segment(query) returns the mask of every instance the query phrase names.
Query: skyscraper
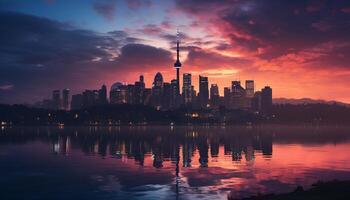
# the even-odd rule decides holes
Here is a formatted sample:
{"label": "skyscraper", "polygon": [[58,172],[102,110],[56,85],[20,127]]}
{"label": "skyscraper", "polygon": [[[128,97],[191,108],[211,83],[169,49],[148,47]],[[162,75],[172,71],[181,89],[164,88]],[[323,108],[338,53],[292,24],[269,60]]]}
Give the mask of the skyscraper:
{"label": "skyscraper", "polygon": [[85,90],[83,93],[83,107],[86,108],[93,106],[94,106],[98,103],[99,95],[98,90]]}
{"label": "skyscraper", "polygon": [[192,91],[191,78],[191,74],[187,73],[184,73],[183,76],[183,85],[182,94],[184,102],[186,105],[192,103],[192,93],[191,89]]}
{"label": "skyscraper", "polygon": [[127,103],[127,86],[122,84],[123,83],[117,82],[111,86],[110,93],[110,103],[113,104],[123,104]]}
{"label": "skyscraper", "polygon": [[211,107],[218,107],[219,105],[220,98],[219,97],[219,89],[217,84],[211,84],[210,91],[210,103]]}
{"label": "skyscraper", "polygon": [[106,104],[108,103],[107,96],[107,89],[106,85],[103,84],[101,87],[101,89],[99,91],[99,104]]}
{"label": "skyscraper", "polygon": [[174,80],[171,80],[171,99],[170,108],[172,108],[173,109],[178,107],[179,105],[178,101],[179,97],[178,98],[178,93],[177,93],[179,89],[178,88],[178,81],[176,79],[172,79]]}
{"label": "skyscraper", "polygon": [[83,106],[83,95],[81,94],[74,94],[76,95],[72,95],[71,106],[71,110],[77,110],[82,108]]}
{"label": "skyscraper", "polygon": [[155,76],[153,84],[153,87],[158,87],[162,88],[163,87],[163,83],[164,83],[162,74],[159,72],[157,72],[157,74]]}
{"label": "skyscraper", "polygon": [[164,83],[163,81],[163,77],[161,73],[159,71],[155,76],[152,89],[152,101],[151,101],[154,107],[155,107],[160,110],[162,102],[163,88]]}
{"label": "skyscraper", "polygon": [[52,94],[53,108],[54,109],[60,109],[61,107],[61,103],[60,90],[54,90]]}
{"label": "skyscraper", "polygon": [[178,97],[180,94],[180,69],[182,65],[179,59],[179,32],[177,32],[177,59],[175,63],[174,64],[174,68],[176,69],[176,73],[177,87],[178,91],[177,92]]}
{"label": "skyscraper", "polygon": [[241,82],[239,81],[232,81],[231,92],[231,108],[237,109],[241,109],[246,107],[246,93],[245,89],[241,86]]}
{"label": "skyscraper", "polygon": [[255,93],[254,88],[254,80],[246,80],[245,85],[246,93],[246,97],[249,98],[253,98],[254,96],[254,91]]}
{"label": "skyscraper", "polygon": [[144,79],[143,75],[140,75],[139,79],[140,80],[135,82],[134,91],[134,104],[143,104],[143,94],[145,87]]}
{"label": "skyscraper", "polygon": [[230,108],[231,95],[231,91],[229,87],[225,87],[224,90],[224,104],[226,108]]}
{"label": "skyscraper", "polygon": [[261,94],[261,107],[262,113],[267,114],[265,115],[269,115],[271,114],[272,104],[272,88],[268,86],[266,86],[262,89]]}
{"label": "skyscraper", "polygon": [[68,110],[70,109],[69,102],[69,96],[70,90],[67,88],[63,90],[62,93],[62,100],[63,108],[64,110]]}
{"label": "skyscraper", "polygon": [[209,96],[208,83],[208,77],[200,76],[199,77],[199,103],[201,107],[207,107],[208,103]]}
{"label": "skyscraper", "polygon": [[135,85],[131,84],[128,84],[127,87],[127,103],[130,104],[135,104]]}
{"label": "skyscraper", "polygon": [[256,91],[252,100],[252,107],[253,111],[261,111],[261,91],[257,91],[257,93]]}

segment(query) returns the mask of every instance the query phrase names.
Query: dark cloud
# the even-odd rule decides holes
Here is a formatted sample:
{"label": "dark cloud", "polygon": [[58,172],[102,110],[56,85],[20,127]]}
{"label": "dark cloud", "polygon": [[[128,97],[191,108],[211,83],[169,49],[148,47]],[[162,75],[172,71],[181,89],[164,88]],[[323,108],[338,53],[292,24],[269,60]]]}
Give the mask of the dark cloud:
{"label": "dark cloud", "polygon": [[121,53],[117,60],[116,59],[116,63],[120,64],[120,67],[124,67],[128,69],[140,69],[141,66],[144,70],[145,70],[153,68],[159,66],[166,68],[167,66],[173,62],[172,54],[168,51],[163,49],[141,44],[128,44],[121,48]]}
{"label": "dark cloud", "polygon": [[110,74],[133,69],[135,70],[159,66],[158,64],[172,63],[170,52],[162,49],[140,44],[133,44],[142,40],[132,37],[125,32],[121,31],[115,31],[103,34],[85,30],[81,30],[66,24],[44,18],[12,12],[0,12],[0,29],[1,33],[0,42],[0,102],[15,103],[32,102],[49,96],[52,90],[59,88],[70,87],[73,92],[89,88],[96,88],[99,82],[106,81],[106,74]]}
{"label": "dark cloud", "polygon": [[[346,43],[350,42],[350,16],[345,11],[350,7],[350,2],[345,0],[325,0],[311,1],[305,0],[291,1],[270,0],[272,1],[246,0],[227,0],[217,1],[177,0],[177,6],[184,11],[197,16],[199,20],[206,22],[210,22],[212,26],[220,30],[221,34],[231,39],[231,45],[239,50],[249,52],[259,56],[260,58],[269,60],[275,58],[291,53],[296,53],[303,50],[312,48],[323,43],[334,42]],[[345,57],[350,57],[348,53]],[[225,47],[221,45],[219,48]]]}
{"label": "dark cloud", "polygon": [[93,9],[99,14],[105,18],[110,21],[114,20],[115,14],[116,14],[117,6],[116,4],[117,2],[113,0],[104,0],[96,2],[93,5]]}
{"label": "dark cloud", "polygon": [[78,30],[65,24],[43,18],[22,14],[7,12],[0,12],[0,22],[3,26],[0,26],[1,36],[0,40],[1,46],[0,54],[3,59],[2,62],[7,62],[8,65],[26,65],[39,66],[46,65],[51,63],[70,64],[75,62],[88,61],[96,57],[104,57],[110,55],[102,48],[105,46],[118,46],[118,42],[110,37],[98,35],[98,34],[90,31],[82,30]]}

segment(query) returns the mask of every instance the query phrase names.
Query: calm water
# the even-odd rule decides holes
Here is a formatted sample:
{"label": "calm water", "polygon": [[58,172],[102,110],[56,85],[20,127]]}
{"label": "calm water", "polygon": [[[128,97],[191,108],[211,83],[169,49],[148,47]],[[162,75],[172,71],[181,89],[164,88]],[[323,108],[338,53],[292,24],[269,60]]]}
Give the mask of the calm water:
{"label": "calm water", "polygon": [[226,199],[229,193],[234,196],[241,197],[259,193],[286,192],[293,190],[298,185],[308,186],[319,180],[350,179],[350,127],[304,127],[268,126],[266,127],[239,127],[235,128],[211,127],[102,127],[50,128],[46,127],[20,128],[0,128],[0,199]]}

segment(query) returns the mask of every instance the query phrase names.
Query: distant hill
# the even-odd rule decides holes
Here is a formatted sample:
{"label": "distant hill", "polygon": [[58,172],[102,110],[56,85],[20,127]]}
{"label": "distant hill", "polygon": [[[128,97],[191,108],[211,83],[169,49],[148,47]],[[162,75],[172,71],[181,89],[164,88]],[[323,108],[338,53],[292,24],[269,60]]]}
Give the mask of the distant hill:
{"label": "distant hill", "polygon": [[330,101],[322,100],[318,100],[307,98],[296,99],[290,98],[274,98],[273,100],[273,104],[290,104],[294,105],[307,104],[335,104],[344,106],[349,107],[350,107],[350,104],[345,103],[337,101]]}

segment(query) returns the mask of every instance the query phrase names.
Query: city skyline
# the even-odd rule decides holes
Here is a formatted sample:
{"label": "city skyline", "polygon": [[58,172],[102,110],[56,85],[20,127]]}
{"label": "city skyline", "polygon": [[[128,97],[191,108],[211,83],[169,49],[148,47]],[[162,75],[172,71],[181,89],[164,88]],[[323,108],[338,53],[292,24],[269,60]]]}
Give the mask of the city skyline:
{"label": "city skyline", "polygon": [[70,90],[66,88],[62,90],[62,99],[60,90],[53,90],[51,99],[45,99],[34,104],[34,106],[41,108],[67,111],[72,110],[77,110],[97,106],[101,106],[109,104],[122,104],[151,106],[158,110],[168,111],[169,110],[176,110],[180,108],[197,109],[210,109],[213,111],[220,108],[231,109],[238,109],[256,112],[268,116],[272,115],[272,87],[266,86],[259,91],[255,91],[255,84],[254,80],[245,80],[245,88],[241,86],[241,81],[233,80],[231,83],[231,88],[225,86],[223,95],[220,95],[218,84],[211,84],[209,89],[209,80],[207,76],[199,75],[198,82],[199,87],[197,92],[194,88],[192,80],[192,74],[187,72],[183,73],[182,87],[180,79],[180,70],[182,66],[180,59],[180,40],[179,31],[177,31],[176,44],[176,60],[174,64],[176,71],[175,78],[168,82],[164,80],[162,73],[156,72],[153,82],[152,87],[148,88],[146,86],[144,76],[140,74],[139,80],[134,82],[134,84],[126,84],[117,81],[110,86],[109,95],[108,94],[107,87],[104,83],[100,89],[85,89],[82,93],[74,94],[70,100]]}
{"label": "city skyline", "polygon": [[224,93],[224,87],[231,85],[231,80],[255,80],[257,89],[269,84],[274,90],[274,97],[323,99],[350,102],[348,90],[349,80],[349,57],[350,40],[349,36],[350,2],[345,0],[325,1],[274,1],[264,2],[255,0],[241,1],[195,1],[171,0],[167,1],[151,0],[129,0],[121,1],[109,0],[97,1],[91,0],[70,2],[57,0],[49,1],[44,0],[40,1],[5,0],[0,3],[1,31],[0,45],[5,48],[0,50],[1,59],[0,64],[0,103],[33,103],[48,96],[55,88],[70,88],[70,94],[83,92],[86,88],[97,88],[104,84],[110,86],[116,81],[130,83],[137,79],[140,74],[144,75],[146,87],[151,87],[155,73],[161,72],[165,81],[174,79],[174,69],[170,70],[176,59],[176,29],[180,31],[182,45],[180,55],[182,72],[192,73],[194,90],[199,90],[198,75],[209,77],[209,85],[218,83],[220,95]]}

